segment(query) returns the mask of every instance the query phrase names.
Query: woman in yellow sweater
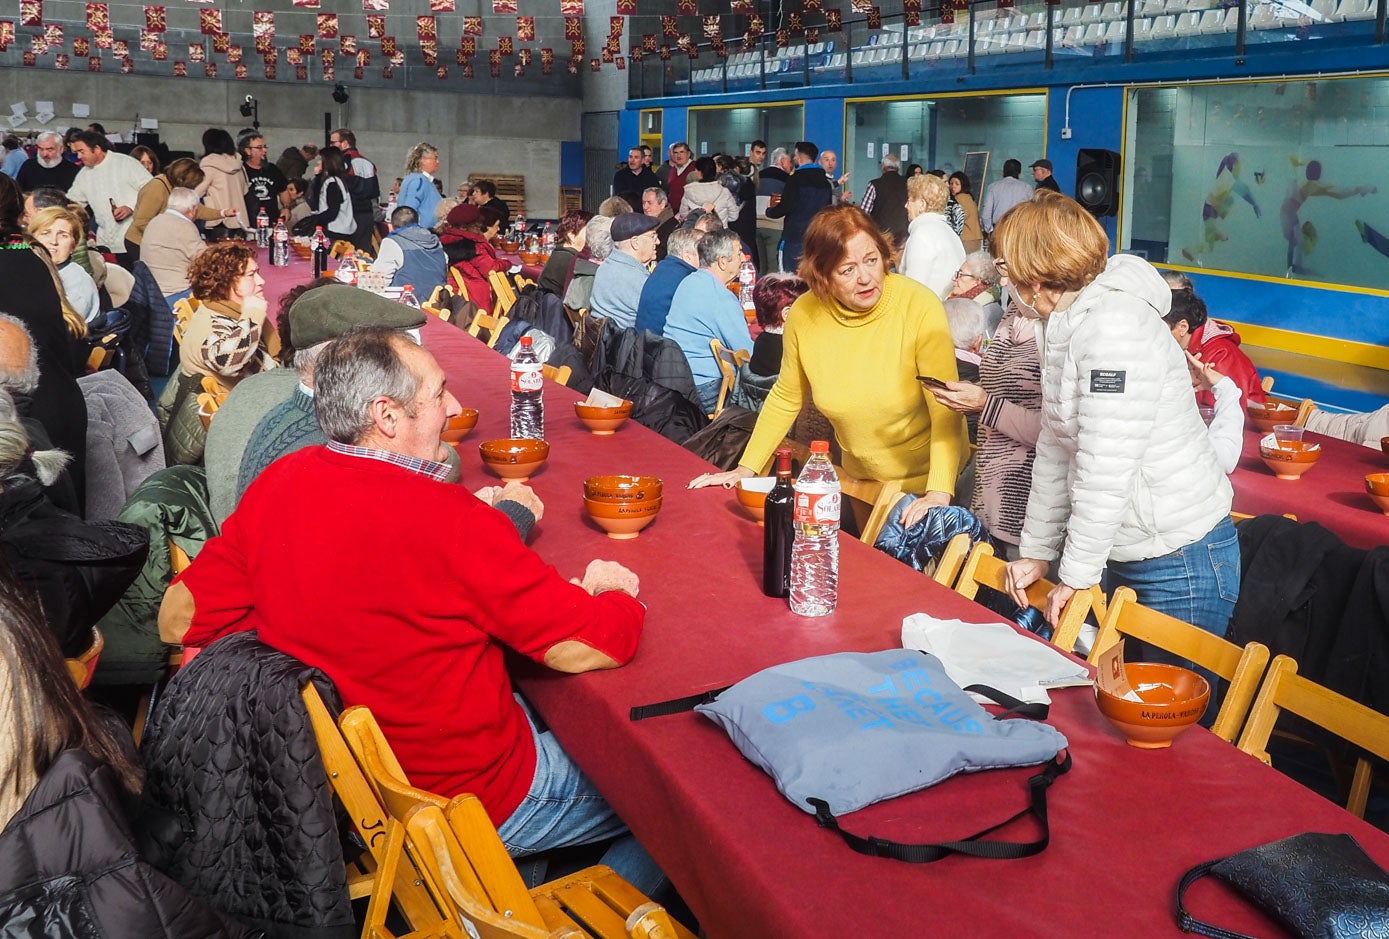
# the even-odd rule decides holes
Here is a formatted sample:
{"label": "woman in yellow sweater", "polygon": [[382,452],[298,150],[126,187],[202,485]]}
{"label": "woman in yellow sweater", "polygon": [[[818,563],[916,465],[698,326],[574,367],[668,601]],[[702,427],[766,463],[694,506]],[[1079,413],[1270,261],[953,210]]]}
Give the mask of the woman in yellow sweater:
{"label": "woman in yellow sweater", "polygon": [[946,381],[957,381],[954,352],[942,304],[932,291],[903,276],[886,272],[891,247],[870,217],[855,206],[843,205],[824,209],[814,217],[806,233],[799,273],[811,289],[792,306],[786,320],[781,370],[738,466],[730,472],[701,475],[689,487],[732,486],[738,479],[762,473],[809,396],[832,424],[843,453],[843,470],[858,479],[901,480],[906,491],[924,495],[912,505],[908,526],[933,506],[949,505],[964,449],[964,423],[958,415],[941,405],[917,379],[918,374]]}

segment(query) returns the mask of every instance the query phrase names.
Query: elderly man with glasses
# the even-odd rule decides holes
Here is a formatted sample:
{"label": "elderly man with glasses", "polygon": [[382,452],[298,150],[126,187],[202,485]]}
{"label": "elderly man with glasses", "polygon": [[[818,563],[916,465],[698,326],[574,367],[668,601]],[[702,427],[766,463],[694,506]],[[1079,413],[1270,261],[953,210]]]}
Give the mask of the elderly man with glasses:
{"label": "elderly man with glasses", "polygon": [[591,313],[609,319],[612,326],[619,329],[634,326],[641,294],[649,273],[649,266],[655,258],[657,246],[657,220],[642,214],[627,212],[615,217],[611,225],[611,236],[615,249],[599,268],[595,276],[590,303]]}

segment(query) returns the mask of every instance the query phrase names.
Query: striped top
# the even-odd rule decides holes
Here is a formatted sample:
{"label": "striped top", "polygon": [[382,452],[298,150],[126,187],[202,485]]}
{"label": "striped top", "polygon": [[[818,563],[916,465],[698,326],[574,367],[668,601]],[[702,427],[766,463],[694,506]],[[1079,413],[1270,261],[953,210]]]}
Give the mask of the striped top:
{"label": "striped top", "polygon": [[1015,307],[1010,307],[983,356],[980,368],[980,383],[988,395],[979,417],[978,451],[976,459],[977,479],[970,508],[997,540],[1017,545],[1025,519],[1041,416],[1041,368],[1036,319],[1022,316]]}

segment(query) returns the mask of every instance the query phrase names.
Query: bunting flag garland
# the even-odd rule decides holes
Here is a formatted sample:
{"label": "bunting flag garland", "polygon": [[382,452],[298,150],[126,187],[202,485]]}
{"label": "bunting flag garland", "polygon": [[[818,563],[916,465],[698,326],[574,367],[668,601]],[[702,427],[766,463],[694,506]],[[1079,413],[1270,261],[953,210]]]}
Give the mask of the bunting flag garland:
{"label": "bunting flag garland", "polygon": [[759,38],[763,33],[765,29],[764,20],[760,14],[754,14],[749,18],[748,31],[748,35],[753,39]]}
{"label": "bunting flag garland", "polygon": [[14,22],[9,20],[0,21],[0,51],[15,42],[15,29]]}
{"label": "bunting flag garland", "polygon": [[516,0],[493,0],[492,5],[494,15],[515,15],[518,9]]}
{"label": "bunting flag garland", "polygon": [[98,72],[102,71],[102,60],[100,56],[89,56],[87,59],[87,63],[88,71],[93,72]]}
{"label": "bunting flag garland", "polygon": [[612,63],[615,59],[614,53],[609,48],[604,48],[600,54],[601,61],[604,63]]}
{"label": "bunting flag garland", "polygon": [[49,45],[42,34],[35,34],[30,36],[30,51],[36,55],[46,55],[49,50]]}
{"label": "bunting flag garland", "polygon": [[842,31],[842,14],[840,10],[835,9],[825,11],[826,21],[826,28],[827,32],[837,33]]}
{"label": "bunting flag garland", "polygon": [[921,15],[921,0],[903,0],[904,18],[904,24],[908,27],[915,27],[920,25]]}
{"label": "bunting flag garland", "polygon": [[367,31],[368,38],[374,40],[378,40],[386,35],[386,20],[385,16],[377,15],[370,15],[366,17]]}
{"label": "bunting flag garland", "polygon": [[500,66],[501,56],[498,50],[494,49],[488,51],[489,73],[494,78],[500,76]]}
{"label": "bunting flag garland", "polygon": [[678,24],[677,17],[668,15],[661,16],[662,38],[676,38],[678,35]]}
{"label": "bunting flag garland", "polygon": [[311,34],[300,34],[297,47],[300,52],[305,55],[313,55],[315,48],[315,37]]}
{"label": "bunting flag garland", "polygon": [[881,19],[881,12],[879,7],[873,5],[867,14],[867,28],[875,30],[880,29],[882,24]]}
{"label": "bunting flag garland", "polygon": [[616,0],[616,13],[622,16],[631,16],[637,14],[637,7],[636,0]]}
{"label": "bunting flag garland", "polygon": [[524,42],[530,42],[535,40],[535,20],[533,16],[518,16],[516,20],[517,28],[517,40]]}
{"label": "bunting flag garland", "polygon": [[753,0],[731,0],[730,9],[731,13],[735,15],[751,15],[754,11],[754,7]]}
{"label": "bunting flag garland", "polygon": [[554,62],[554,50],[551,48],[542,48],[540,52],[540,58],[542,69],[542,74],[547,75],[551,74]]}
{"label": "bunting flag garland", "polygon": [[727,58],[727,48],[724,40],[720,37],[711,41],[711,48],[717,58],[722,59]]}
{"label": "bunting flag garland", "polygon": [[851,8],[854,13],[863,14],[867,14],[873,5],[873,0],[851,0]]}
{"label": "bunting flag garland", "polygon": [[693,16],[698,14],[697,0],[676,0],[676,11],[678,15],[682,15]]}
{"label": "bunting flag garland", "polygon": [[997,9],[1011,9],[1015,7],[1015,3],[1014,0],[998,0],[997,5]]}
{"label": "bunting flag garland", "polygon": [[394,69],[389,65],[382,67],[382,79],[389,80],[393,79]]}
{"label": "bunting flag garland", "polygon": [[498,41],[498,48],[501,55],[507,57],[512,56],[514,52],[513,41],[512,37],[500,37]]}
{"label": "bunting flag garland", "polygon": [[389,10],[389,0],[363,0],[363,10],[366,12],[384,12]]}
{"label": "bunting flag garland", "polygon": [[162,6],[144,6],[145,29],[153,33],[162,33],[166,31],[166,8]]}
{"label": "bunting flag garland", "polygon": [[436,70],[436,75],[437,79],[442,80],[446,79],[448,76],[448,67],[444,65],[439,65]]}
{"label": "bunting flag garland", "polygon": [[421,56],[423,64],[427,67],[435,67],[438,65],[437,52],[437,48],[433,43],[425,44],[421,43]]}
{"label": "bunting flag garland", "polygon": [[597,58],[590,58],[590,68],[592,72],[597,73],[601,71],[601,61]]}
{"label": "bunting flag garland", "polygon": [[643,34],[641,42],[641,47],[644,52],[657,52],[657,37],[653,34]]}
{"label": "bunting flag garland", "polygon": [[240,64],[243,60],[243,50],[240,45],[232,44],[226,51],[227,59],[230,64]]}
{"label": "bunting flag garland", "polygon": [[166,61],[168,56],[168,46],[166,42],[162,40],[157,40],[151,52],[152,58],[157,61]]}
{"label": "bunting flag garland", "polygon": [[576,40],[571,40],[571,58],[576,59],[580,59],[585,55],[586,48],[584,39],[581,38]]}
{"label": "bunting flag garland", "polygon": [[268,38],[273,38],[275,34],[275,14],[270,11],[254,11],[253,16],[253,27],[252,34],[255,39]]}
{"label": "bunting flag garland", "polygon": [[365,69],[361,67],[355,67],[353,70],[353,78],[356,80],[364,80]]}
{"label": "bunting flag garland", "polygon": [[46,24],[44,27],[44,40],[47,45],[51,46],[55,45],[59,46],[63,45],[63,27],[59,24]]}
{"label": "bunting flag garland", "polygon": [[615,55],[619,54],[621,42],[619,37],[615,37],[609,36],[605,42],[604,48]]}
{"label": "bunting flag garland", "polygon": [[811,28],[806,30],[805,35],[805,40],[808,45],[814,45],[820,41],[820,30],[817,28]]}
{"label": "bunting flag garland", "polygon": [[128,40],[117,40],[113,42],[112,50],[114,55],[122,58],[129,57],[130,53],[129,44]]}
{"label": "bunting flag garland", "polygon": [[277,62],[266,60],[264,67],[264,77],[268,80],[275,80],[277,77]]}
{"label": "bunting flag garland", "polygon": [[463,65],[463,78],[471,80],[475,75],[475,71],[473,63],[470,61]]}
{"label": "bunting flag garland", "polygon": [[390,57],[390,63],[396,67],[401,67],[405,65],[405,53],[397,49]]}
{"label": "bunting flag garland", "polygon": [[200,34],[205,35],[213,35],[222,31],[222,18],[220,10],[213,8],[199,11]]}
{"label": "bunting flag garland", "polygon": [[84,37],[80,37],[73,40],[73,54],[78,57],[87,57],[89,54],[89,40]]}
{"label": "bunting flag garland", "polygon": [[205,59],[205,47],[201,44],[191,44],[188,49],[188,60],[194,62],[203,62]]}
{"label": "bunting flag garland", "polygon": [[532,50],[528,48],[524,48],[518,51],[518,57],[519,63],[523,66],[528,66],[532,64]]}
{"label": "bunting flag garland", "polygon": [[338,19],[337,14],[329,13],[327,14],[318,14],[316,18],[317,24],[317,34],[319,38],[326,39],[334,39],[338,37]]}
{"label": "bunting flag garland", "polygon": [[518,62],[513,65],[513,76],[516,78],[524,77],[525,71],[525,66]]}
{"label": "bunting flag garland", "polygon": [[85,8],[87,29],[93,31],[110,27],[108,4],[104,2],[87,2]]}
{"label": "bunting flag garland", "polygon": [[570,58],[566,64],[566,71],[573,76],[578,74],[579,65],[581,60],[576,58]]}
{"label": "bunting flag garland", "polygon": [[114,42],[113,33],[111,29],[107,28],[102,30],[96,31],[92,37],[93,43],[98,49],[111,49]]}
{"label": "bunting flag garland", "polygon": [[383,36],[381,40],[381,51],[383,55],[390,57],[396,56],[398,50],[395,36]]}
{"label": "bunting flag garland", "polygon": [[667,44],[660,45],[658,50],[659,58],[663,61],[671,61],[671,47]]}
{"label": "bunting flag garland", "polygon": [[802,15],[798,12],[792,12],[787,14],[787,28],[791,31],[793,35],[800,35],[803,31]]}
{"label": "bunting flag garland", "polygon": [[371,55],[369,50],[362,48],[355,53],[356,67],[360,69],[368,67],[371,62]]}
{"label": "bunting flag garland", "polygon": [[330,48],[325,48],[320,51],[320,57],[322,68],[322,78],[329,81],[334,80],[335,76],[336,62],[336,51]]}
{"label": "bunting flag garland", "polygon": [[939,12],[940,20],[940,24],[949,25],[955,22],[954,10],[949,4],[943,3],[940,8]]}
{"label": "bunting flag garland", "polygon": [[470,61],[470,56],[466,54],[462,48],[456,50],[455,59],[457,65],[462,66],[466,64]]}
{"label": "bunting flag garland", "polygon": [[123,74],[132,74],[134,71],[134,60],[130,57],[126,57],[121,60],[120,67],[120,72]]}
{"label": "bunting flag garland", "polygon": [[422,42],[429,40],[436,40],[438,35],[437,27],[437,23],[434,16],[416,16],[417,37]]}
{"label": "bunting flag garland", "polygon": [[25,67],[35,67],[37,57],[34,51],[30,50],[26,50],[22,52],[22,65]]}
{"label": "bunting flag garland", "polygon": [[340,36],[339,50],[343,56],[355,56],[358,50],[358,44],[355,36],[347,35]]}
{"label": "bunting flag garland", "polygon": [[293,47],[285,50],[285,57],[288,64],[297,66],[303,63],[303,53],[298,47]]}
{"label": "bunting flag garland", "polygon": [[[308,70],[307,65],[302,64],[295,66],[295,78],[299,81],[307,81],[308,77]],[[299,6],[300,0],[295,0],[295,4]]]}
{"label": "bunting flag garland", "polygon": [[777,48],[785,48],[789,45],[790,35],[789,30],[782,28],[775,31],[775,44]]}
{"label": "bunting flag garland", "polygon": [[273,36],[256,36],[254,39],[254,47],[257,53],[263,55],[269,53],[273,48]]}
{"label": "bunting flag garland", "polygon": [[476,55],[476,38],[468,36],[460,39],[460,52],[465,56],[470,58]]}
{"label": "bunting flag garland", "polygon": [[609,35],[615,37],[620,37],[623,35],[625,23],[624,17],[620,16],[610,16],[610,24]]}
{"label": "bunting flag garland", "polygon": [[433,14],[442,12],[449,13],[455,12],[455,0],[430,0],[430,10]]}
{"label": "bunting flag garland", "polygon": [[69,67],[69,56],[64,53],[60,53],[55,56],[55,64],[58,69],[63,70],[67,70]]}
{"label": "bunting flag garland", "polygon": [[465,16],[463,19],[462,36],[481,36],[483,33],[483,24],[482,17],[478,16]]}
{"label": "bunting flag garland", "polygon": [[822,0],[804,0],[803,5],[803,12],[820,12],[822,9]]}
{"label": "bunting flag garland", "polygon": [[225,33],[219,33],[211,36],[212,48],[213,52],[221,54],[225,54],[229,52],[230,48],[230,36]]}
{"label": "bunting flag garland", "polygon": [[564,24],[564,38],[567,40],[578,40],[583,38],[582,21],[580,17],[566,17]]}
{"label": "bunting flag garland", "polygon": [[320,8],[320,4],[319,0],[292,0],[292,5],[297,8],[318,9]]}
{"label": "bunting flag garland", "polygon": [[582,17],[584,14],[584,0],[560,0],[560,12],[562,16],[577,17]]}
{"label": "bunting flag garland", "polygon": [[20,24],[24,26],[31,26],[36,27],[42,25],[42,0],[20,0]]}
{"label": "bunting flag garland", "polygon": [[159,41],[159,34],[149,30],[142,30],[140,40],[140,50],[146,52],[152,52]]}
{"label": "bunting flag garland", "polygon": [[234,77],[239,80],[245,80],[248,76],[248,69],[246,64],[242,63],[236,63],[234,67]]}
{"label": "bunting flag garland", "polygon": [[703,33],[706,38],[713,39],[721,36],[720,16],[714,15],[708,15],[703,17]]}
{"label": "bunting flag garland", "polygon": [[187,72],[186,63],[182,61],[175,61],[173,68],[173,73],[175,77],[185,77]]}
{"label": "bunting flag garland", "polygon": [[206,78],[217,78],[217,67],[215,62],[209,61],[204,63],[204,73]]}
{"label": "bunting flag garland", "polygon": [[618,56],[615,61],[615,66],[618,71],[625,71],[625,64],[626,60],[625,57]]}

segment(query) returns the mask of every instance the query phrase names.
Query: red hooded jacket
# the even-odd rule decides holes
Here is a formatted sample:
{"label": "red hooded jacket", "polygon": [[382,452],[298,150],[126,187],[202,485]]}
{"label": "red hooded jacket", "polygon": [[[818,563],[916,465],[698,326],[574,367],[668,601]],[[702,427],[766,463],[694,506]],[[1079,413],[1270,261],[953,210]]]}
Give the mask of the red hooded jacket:
{"label": "red hooded jacket", "polygon": [[[1260,377],[1253,363],[1239,347],[1241,342],[1239,335],[1229,325],[1209,318],[1203,325],[1192,332],[1188,351],[1193,355],[1199,355],[1202,361],[1231,378],[1241,390],[1244,405],[1251,403],[1264,404],[1265,398]],[[1214,406],[1214,395],[1207,390],[1197,394],[1199,406]]]}

